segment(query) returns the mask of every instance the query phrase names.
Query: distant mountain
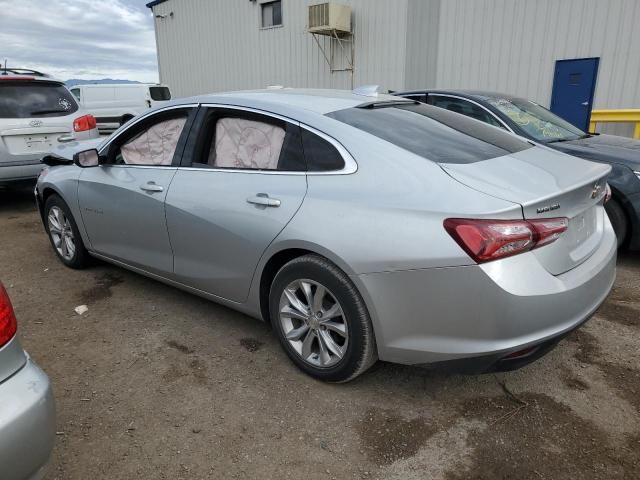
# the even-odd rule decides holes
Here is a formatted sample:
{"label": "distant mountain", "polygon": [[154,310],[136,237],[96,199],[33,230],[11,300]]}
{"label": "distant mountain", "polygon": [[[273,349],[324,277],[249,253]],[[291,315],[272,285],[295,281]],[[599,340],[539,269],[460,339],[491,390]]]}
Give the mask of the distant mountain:
{"label": "distant mountain", "polygon": [[126,80],[108,79],[86,80],[80,79],[68,79],[65,83],[68,87],[72,87],[77,85],[94,84],[135,84],[141,82],[135,81]]}

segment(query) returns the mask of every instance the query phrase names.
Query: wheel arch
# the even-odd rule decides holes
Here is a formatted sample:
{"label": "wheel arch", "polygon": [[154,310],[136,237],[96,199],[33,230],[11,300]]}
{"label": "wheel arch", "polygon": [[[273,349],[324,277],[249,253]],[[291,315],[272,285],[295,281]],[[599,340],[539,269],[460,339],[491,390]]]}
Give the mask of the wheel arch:
{"label": "wheel arch", "polygon": [[307,243],[287,242],[278,248],[269,252],[260,271],[259,279],[257,287],[258,300],[260,313],[264,321],[269,324],[271,322],[269,310],[269,293],[271,285],[277,273],[285,264],[294,259],[305,255],[312,254],[318,255],[333,263],[347,275],[351,277],[354,273],[345,261],[336,255],[324,248],[318,245]]}
{"label": "wheel arch", "polygon": [[64,201],[64,198],[60,192],[57,189],[50,185],[46,185],[42,190],[42,192],[40,192],[42,200],[38,204],[40,216],[43,223],[45,223],[45,213],[44,208],[47,200],[50,196],[54,194],[60,196]]}
{"label": "wheel arch", "polygon": [[632,220],[633,218],[633,209],[627,197],[615,186],[610,184],[611,192],[611,200],[616,202],[619,206],[625,218],[627,225],[627,230],[625,239],[623,241],[623,245],[627,244],[632,237],[638,233],[636,231],[637,227]]}

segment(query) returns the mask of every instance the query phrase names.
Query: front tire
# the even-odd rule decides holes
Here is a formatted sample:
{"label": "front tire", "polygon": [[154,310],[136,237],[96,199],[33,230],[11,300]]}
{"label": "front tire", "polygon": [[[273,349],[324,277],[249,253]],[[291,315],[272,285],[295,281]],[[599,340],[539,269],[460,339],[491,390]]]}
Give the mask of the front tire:
{"label": "front tire", "polygon": [[618,248],[622,247],[628,235],[628,224],[626,216],[623,209],[615,199],[611,199],[605,206],[605,208],[617,237],[617,244]]}
{"label": "front tire", "polygon": [[89,265],[90,261],[90,256],[83,244],[78,228],[69,208],[62,198],[57,195],[53,194],[46,200],[44,209],[46,230],[57,257],[67,266],[76,269],[82,269]]}
{"label": "front tire", "polygon": [[347,275],[332,263],[320,256],[311,254],[296,258],[282,267],[275,277],[271,287],[269,299],[271,322],[287,355],[304,372],[316,378],[331,382],[346,382],[365,372],[377,359],[377,354],[373,329],[364,301]]}

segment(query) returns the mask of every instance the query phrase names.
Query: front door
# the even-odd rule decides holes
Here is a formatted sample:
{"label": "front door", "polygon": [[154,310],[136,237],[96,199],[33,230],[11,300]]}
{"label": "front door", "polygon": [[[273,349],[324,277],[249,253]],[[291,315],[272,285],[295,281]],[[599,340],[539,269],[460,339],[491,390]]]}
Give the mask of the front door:
{"label": "front door", "polygon": [[159,275],[170,276],[173,270],[173,254],[167,230],[165,214],[165,199],[181,156],[181,148],[185,139],[190,109],[173,109],[151,115],[130,127],[112,141],[101,154],[106,155],[100,166],[83,169],[79,183],[78,196],[83,222],[93,250],[98,253]]}
{"label": "front door", "polygon": [[556,62],[551,104],[550,110],[582,130],[587,131],[594,97],[599,58],[585,58],[581,59],[560,60]]}
{"label": "front door", "polygon": [[192,134],[196,141],[185,151],[183,166],[177,172],[167,196],[166,205],[167,225],[174,253],[174,268],[176,281],[232,301],[241,302],[246,299],[256,267],[265,250],[293,217],[303,201],[307,187],[304,157],[301,141],[299,125],[265,114],[230,108],[202,108],[200,118],[194,126]]}

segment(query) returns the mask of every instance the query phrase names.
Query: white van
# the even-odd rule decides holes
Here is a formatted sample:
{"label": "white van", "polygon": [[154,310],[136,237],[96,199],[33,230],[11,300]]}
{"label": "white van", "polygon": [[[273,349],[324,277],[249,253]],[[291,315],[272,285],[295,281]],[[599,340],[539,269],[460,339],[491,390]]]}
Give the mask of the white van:
{"label": "white van", "polygon": [[133,84],[90,84],[73,86],[70,90],[82,106],[97,119],[98,128],[102,134],[111,132],[138,114],[150,108],[171,100],[171,93],[168,86],[157,84]]}

